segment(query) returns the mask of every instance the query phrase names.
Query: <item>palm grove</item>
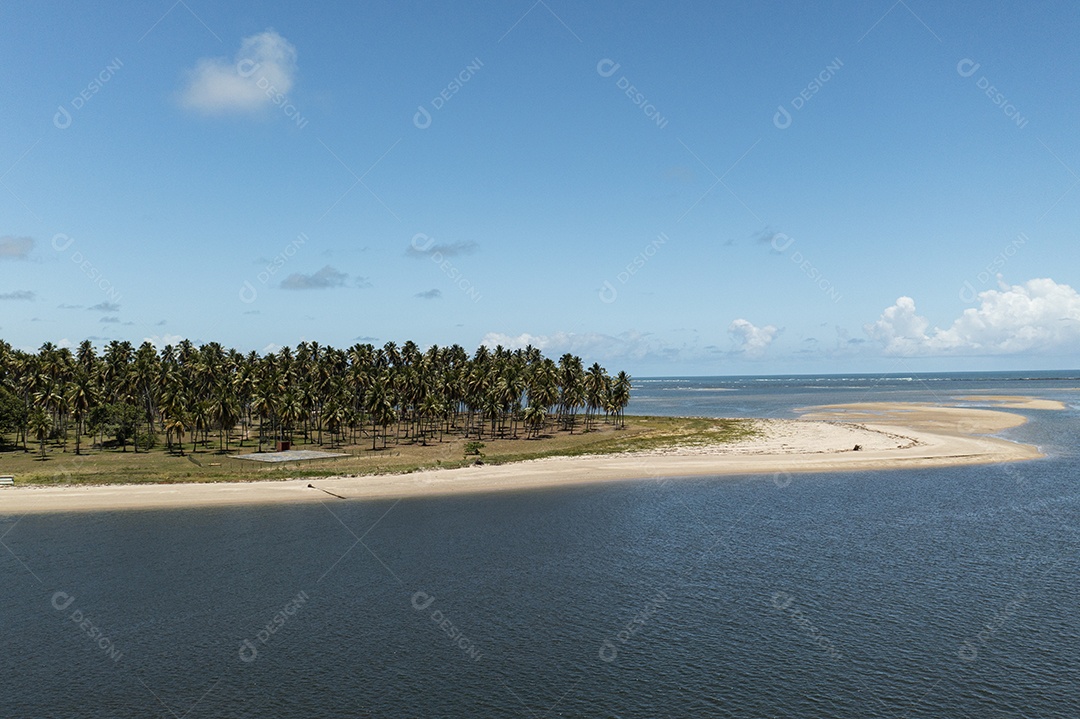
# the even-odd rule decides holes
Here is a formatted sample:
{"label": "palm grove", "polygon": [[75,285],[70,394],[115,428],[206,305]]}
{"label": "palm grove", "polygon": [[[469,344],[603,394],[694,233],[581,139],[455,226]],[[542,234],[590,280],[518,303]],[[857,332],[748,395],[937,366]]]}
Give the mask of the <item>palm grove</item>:
{"label": "palm grove", "polygon": [[391,442],[440,443],[447,435],[469,439],[534,438],[551,431],[591,430],[600,417],[620,427],[630,396],[630,378],[624,371],[612,378],[597,362],[585,369],[580,358],[566,353],[556,363],[531,346],[517,350],[480,346],[471,357],[461,346],[420,348],[413,341],[376,347],[361,343],[344,350],[307,342],[269,354],[241,353],[212,342],[197,347],[186,340],[158,351],[147,341],[136,349],[130,342],[112,341],[99,354],[88,340],[73,351],[46,343],[35,354],[13,349],[0,339],[0,442],[28,451],[31,445],[45,458],[49,444],[80,453],[85,442],[147,452],[164,440],[166,451],[184,454],[184,442],[227,450],[235,437],[261,447],[268,442],[297,439],[336,446],[369,442],[373,451]]}

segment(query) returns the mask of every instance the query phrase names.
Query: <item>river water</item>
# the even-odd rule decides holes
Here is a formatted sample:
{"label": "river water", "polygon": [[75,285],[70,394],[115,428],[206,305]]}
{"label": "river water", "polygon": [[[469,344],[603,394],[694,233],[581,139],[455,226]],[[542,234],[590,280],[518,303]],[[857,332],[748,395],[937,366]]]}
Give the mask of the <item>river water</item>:
{"label": "river water", "polygon": [[480,496],[355,502],[330,499],[319,505],[39,515],[0,515],[0,717],[542,717],[1064,717],[1080,717],[1080,494],[1078,373],[1033,374],[791,378],[674,378],[637,381],[631,413],[791,417],[799,406],[848,401],[934,401],[983,393],[1032,395],[1063,400],[1066,411],[1023,411],[1032,420],[1004,436],[1042,446],[1048,458],[1018,465],[818,474],[790,477],[689,478]]}

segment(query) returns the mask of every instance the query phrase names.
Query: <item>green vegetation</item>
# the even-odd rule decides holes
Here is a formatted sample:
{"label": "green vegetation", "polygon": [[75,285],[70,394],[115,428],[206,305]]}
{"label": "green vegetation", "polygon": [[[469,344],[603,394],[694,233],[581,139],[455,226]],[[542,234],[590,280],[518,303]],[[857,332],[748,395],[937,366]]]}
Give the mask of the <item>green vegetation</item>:
{"label": "green vegetation", "polygon": [[[46,463],[39,460],[39,452],[0,452],[0,472],[17,475],[18,484],[83,484],[251,481],[334,475],[367,475],[396,472],[401,473],[431,468],[455,468],[474,464],[478,455],[466,455],[466,446],[477,441],[446,435],[441,442],[405,442],[372,452],[367,442],[333,450],[349,454],[339,459],[292,462],[276,465],[231,459],[211,443],[192,452],[189,445],[184,455],[165,451],[143,452],[123,452],[118,448],[86,449],[79,455],[61,450],[58,440],[53,440]],[[482,449],[484,464],[499,464],[546,457],[620,453],[665,448],[719,444],[753,436],[753,420],[724,420],[658,417],[630,417],[624,429],[617,429],[614,422],[599,422],[593,432],[554,431],[536,441],[485,438]],[[298,448],[321,448],[313,441]]]}
{"label": "green vegetation", "polygon": [[[414,344],[356,345],[345,351],[309,343],[263,355],[226,350],[214,342],[196,347],[186,340],[157,352],[151,344],[108,343],[100,357],[88,340],[74,351],[46,344],[36,353],[19,352],[0,340],[0,472],[17,475],[19,483],[122,483],[250,480],[335,474],[368,474],[471,465],[480,457],[492,464],[544,457],[610,453],[729,442],[754,432],[749,421],[643,417],[628,425],[622,413],[630,399],[631,379],[624,371],[612,378],[598,363],[586,369],[579,358],[567,353],[556,363],[532,347],[514,351],[481,347],[470,357],[459,345],[422,351]],[[274,449],[277,441],[290,441],[294,448],[324,449],[349,455],[339,459],[275,465],[233,460],[227,455]]]}
{"label": "green vegetation", "polygon": [[221,453],[272,450],[277,442],[359,451],[364,444],[370,453],[393,452],[404,446],[487,441],[526,441],[624,426],[623,411],[630,399],[631,378],[623,371],[613,378],[596,362],[586,370],[580,358],[566,353],[556,363],[531,347],[514,351],[480,346],[471,357],[458,345],[421,351],[413,342],[379,348],[360,343],[344,351],[310,342],[266,354],[242,354],[213,342],[197,347],[186,340],[158,351],[149,343],[109,342],[100,356],[88,340],[73,351],[46,343],[35,353],[23,352],[0,340],[0,460],[6,468],[14,453],[35,451],[43,463],[72,452],[78,458],[88,451],[183,456],[215,449]]}

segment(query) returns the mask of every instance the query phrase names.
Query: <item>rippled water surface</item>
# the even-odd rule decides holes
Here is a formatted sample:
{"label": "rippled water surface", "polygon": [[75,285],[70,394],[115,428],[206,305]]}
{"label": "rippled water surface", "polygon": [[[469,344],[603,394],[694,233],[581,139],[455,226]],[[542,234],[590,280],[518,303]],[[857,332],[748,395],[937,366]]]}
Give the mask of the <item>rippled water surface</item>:
{"label": "rippled water surface", "polygon": [[978,394],[1034,394],[1066,400],[1066,412],[1025,411],[1032,421],[1006,435],[1043,446],[1048,459],[1007,466],[795,476],[789,484],[766,478],[697,478],[485,496],[369,502],[329,500],[323,505],[0,517],[0,654],[3,671],[0,717],[436,717],[519,716],[672,717],[1080,717],[1080,526],[1078,381],[1052,377],[1030,382],[999,378],[878,383],[866,397],[832,379],[816,390],[809,381],[664,380],[642,383],[633,410],[652,413],[786,416],[802,404]]}

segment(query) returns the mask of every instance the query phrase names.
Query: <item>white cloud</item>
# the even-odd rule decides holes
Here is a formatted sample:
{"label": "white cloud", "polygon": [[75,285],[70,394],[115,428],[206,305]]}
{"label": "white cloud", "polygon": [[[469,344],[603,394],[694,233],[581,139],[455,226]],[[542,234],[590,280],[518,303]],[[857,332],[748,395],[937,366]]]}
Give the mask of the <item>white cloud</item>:
{"label": "white cloud", "polygon": [[488,332],[480,342],[491,349],[499,345],[511,350],[523,348],[530,345],[542,351],[545,355],[556,359],[563,354],[568,352],[582,357],[602,361],[616,359],[642,359],[666,350],[654,348],[644,335],[634,332],[628,332],[615,336],[596,333],[557,332],[549,335],[533,335],[525,332],[516,336],[494,332]]}
{"label": "white cloud", "polygon": [[1011,354],[1054,350],[1073,344],[1080,344],[1080,295],[1067,284],[1059,284],[1049,278],[1031,279],[1022,285],[1002,285],[1001,289],[984,291],[978,295],[979,306],[967,309],[947,329],[935,328],[928,332],[929,321],[917,314],[914,299],[901,296],[893,306],[886,309],[875,323],[865,325],[864,329],[871,338],[883,344],[886,354],[905,355],[965,354]]}
{"label": "white cloud", "polygon": [[729,333],[739,346],[740,351],[747,357],[761,357],[775,338],[779,330],[775,326],[769,325],[758,327],[746,320],[740,318],[733,321],[728,328]]}
{"label": "white cloud", "polygon": [[463,241],[451,243],[428,243],[421,247],[418,247],[412,242],[406,250],[406,256],[418,258],[430,255],[439,254],[445,257],[450,257],[471,254],[476,251],[479,246],[475,241]]}
{"label": "white cloud", "polygon": [[254,112],[274,104],[276,93],[286,96],[294,83],[296,72],[296,48],[272,29],[243,39],[239,50],[232,61],[225,58],[204,58],[199,60],[195,68],[189,71],[184,88],[180,94],[180,101],[186,107],[208,115],[217,115]]}
{"label": "white cloud", "polygon": [[26,260],[35,243],[32,237],[19,237],[7,235],[8,236],[0,236],[0,259]]}
{"label": "white cloud", "polygon": [[886,309],[878,320],[872,324],[865,325],[864,329],[871,338],[884,344],[887,354],[913,354],[918,347],[927,341],[926,330],[929,325],[928,319],[917,315],[914,300],[906,296],[901,296],[894,305]]}
{"label": "white cloud", "polygon": [[169,345],[175,346],[185,339],[182,335],[172,334],[165,334],[160,336],[156,335],[149,337],[144,337],[142,342],[148,342],[155,347],[155,349],[160,350]]}
{"label": "white cloud", "polygon": [[309,276],[301,273],[292,273],[279,284],[282,289],[298,290],[319,289],[324,289],[343,286],[347,278],[347,274],[328,265]]}

